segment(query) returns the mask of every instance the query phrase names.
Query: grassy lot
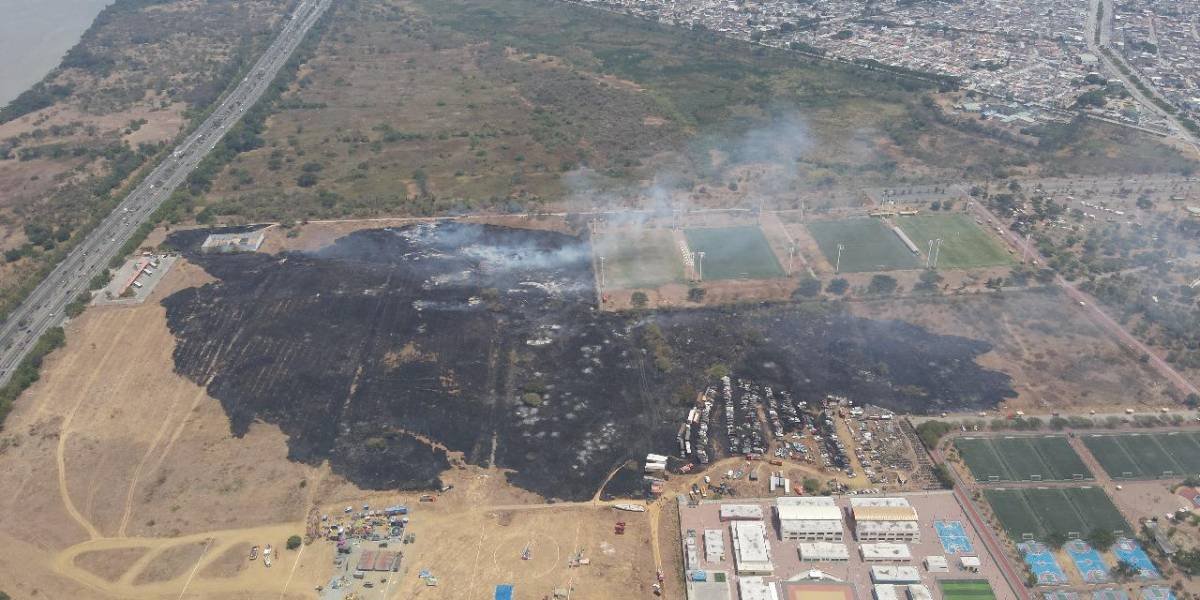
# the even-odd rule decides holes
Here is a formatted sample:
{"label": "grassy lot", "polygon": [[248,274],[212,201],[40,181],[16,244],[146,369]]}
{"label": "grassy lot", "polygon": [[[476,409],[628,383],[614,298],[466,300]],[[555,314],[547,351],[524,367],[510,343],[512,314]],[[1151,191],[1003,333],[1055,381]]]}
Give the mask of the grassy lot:
{"label": "grassy lot", "polygon": [[840,272],[862,272],[917,268],[921,266],[921,259],[912,254],[892,231],[881,220],[863,217],[840,220],[810,222],[806,227],[831,265],[837,261],[839,243],[844,245],[840,263]]}
{"label": "grassy lot", "polygon": [[995,595],[989,583],[985,580],[939,580],[938,583],[942,592],[942,597],[946,600],[995,600]]}
{"label": "grassy lot", "polygon": [[1022,490],[1012,489],[985,489],[984,494],[1000,523],[1011,539],[1020,542],[1025,534],[1031,534],[1035,536],[1042,536],[1044,531],[1040,522],[1026,502]]}
{"label": "grassy lot", "polygon": [[605,275],[607,288],[625,288],[654,287],[665,283],[684,282],[685,276],[682,258],[671,231],[659,229],[649,229],[625,233],[607,233],[593,238],[594,253],[605,258]]}
{"label": "grassy lot", "polygon": [[1079,488],[1068,488],[1064,490],[1086,524],[1093,528],[1099,527],[1103,529],[1115,531],[1120,530],[1131,533],[1130,525],[1116,508],[1103,489],[1095,487],[1081,487]]}
{"label": "grassy lot", "polygon": [[701,265],[702,279],[707,280],[734,279],[764,279],[784,276],[784,271],[760,228],[753,226],[720,228],[688,229],[684,231],[691,252],[705,252]]}
{"label": "grassy lot", "polygon": [[1082,438],[1085,445],[1109,475],[1114,478],[1146,479],[1161,478],[1165,472],[1171,472],[1175,476],[1200,473],[1200,440],[1195,433],[1185,433],[1159,434],[1091,435]]}
{"label": "grassy lot", "polygon": [[1012,476],[996,452],[989,440],[982,438],[957,438],[954,444],[963,460],[977,481],[986,482],[994,479],[1004,481],[1011,480]]}
{"label": "grassy lot", "polygon": [[1084,479],[1092,479],[1093,475],[1076,452],[1070,445],[1066,438],[1061,436],[1049,436],[1047,437],[1030,438],[1030,443],[1037,453],[1049,468],[1053,479],[1062,480],[1074,479],[1076,475],[1080,475]]}
{"label": "grassy lot", "polygon": [[966,214],[930,214],[924,215],[897,217],[896,224],[923,250],[928,239],[942,239],[937,266],[944,269],[965,269],[1013,264],[1012,258],[998,240],[988,234]]}

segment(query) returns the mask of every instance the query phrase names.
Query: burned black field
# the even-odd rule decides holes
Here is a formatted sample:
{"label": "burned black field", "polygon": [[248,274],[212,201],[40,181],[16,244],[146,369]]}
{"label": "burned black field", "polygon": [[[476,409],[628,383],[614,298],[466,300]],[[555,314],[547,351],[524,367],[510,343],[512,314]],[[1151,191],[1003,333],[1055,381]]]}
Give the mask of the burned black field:
{"label": "burned black field", "polygon": [[832,393],[910,413],[990,407],[1012,393],[1007,375],[979,368],[974,358],[990,349],[987,342],[935,335],[906,323],[858,319],[830,307],[792,305],[629,314],[596,312],[588,242],[558,233],[454,223],[355,232],[317,253],[202,254],[197,250],[207,231],[175,233],[168,241],[220,281],[176,293],[164,300],[170,329],[179,341],[174,355],[177,372],[203,385],[221,402],[239,436],[256,420],[278,425],[289,438],[290,459],[313,463],[329,459],[336,472],[367,488],[432,488],[450,463],[441,446],[464,454],[466,462],[510,469],[512,483],[554,499],[590,499],[612,468],[650,452],[672,453],[678,425],[715,364],[793,392],[798,399],[818,399]]}

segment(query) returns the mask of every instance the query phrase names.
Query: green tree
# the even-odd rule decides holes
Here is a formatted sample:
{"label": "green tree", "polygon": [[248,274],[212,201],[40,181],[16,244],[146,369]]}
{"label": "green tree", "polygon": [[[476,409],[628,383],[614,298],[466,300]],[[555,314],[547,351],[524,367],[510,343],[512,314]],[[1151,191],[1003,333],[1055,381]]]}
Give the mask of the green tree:
{"label": "green tree", "polygon": [[1046,537],[1045,542],[1047,546],[1056,549],[1060,549],[1066,543],[1068,539],[1065,533],[1056,530],[1049,533]]}
{"label": "green tree", "polygon": [[793,298],[809,298],[817,296],[820,292],[822,287],[820,280],[812,277],[806,277],[800,281],[793,293]]}
{"label": "green tree", "polygon": [[302,545],[302,538],[298,535],[293,535],[288,538],[286,545],[287,550],[294,550]]}
{"label": "green tree", "polygon": [[640,291],[635,291],[631,296],[631,302],[634,307],[639,308],[643,308],[648,305],[649,299],[645,293]]}
{"label": "green tree", "polygon": [[703,301],[705,297],[706,293],[706,289],[699,287],[691,287],[688,292],[688,300],[692,302],[698,303]]}
{"label": "green tree", "polygon": [[1103,529],[1098,527],[1092,530],[1085,539],[1092,547],[1101,552],[1107,552],[1116,542],[1116,535],[1110,530]]}

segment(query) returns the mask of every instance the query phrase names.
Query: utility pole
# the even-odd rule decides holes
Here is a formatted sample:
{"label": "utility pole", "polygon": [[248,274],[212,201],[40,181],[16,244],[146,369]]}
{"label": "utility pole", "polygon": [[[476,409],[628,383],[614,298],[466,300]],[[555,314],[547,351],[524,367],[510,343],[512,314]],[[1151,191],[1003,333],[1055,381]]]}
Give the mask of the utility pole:
{"label": "utility pole", "polygon": [[606,284],[605,279],[605,256],[599,256],[599,282],[601,291],[602,293]]}
{"label": "utility pole", "polygon": [[796,251],[796,247],[794,243],[789,245],[789,262],[788,269],[789,275],[793,275],[795,271],[794,262],[795,255]]}
{"label": "utility pole", "polygon": [[845,246],[841,243],[837,243],[837,248],[838,252],[835,267],[835,274],[840,273],[840,260]]}
{"label": "utility pole", "polygon": [[940,256],[940,247],[943,240],[939,238],[935,240],[933,262],[932,267],[936,269],[938,260]]}
{"label": "utility pole", "polygon": [[702,262],[705,252],[701,251],[696,253],[696,279],[703,281],[702,272]]}
{"label": "utility pole", "polygon": [[933,247],[936,240],[930,239],[928,242],[927,246],[926,269],[930,268],[932,262],[933,252]]}

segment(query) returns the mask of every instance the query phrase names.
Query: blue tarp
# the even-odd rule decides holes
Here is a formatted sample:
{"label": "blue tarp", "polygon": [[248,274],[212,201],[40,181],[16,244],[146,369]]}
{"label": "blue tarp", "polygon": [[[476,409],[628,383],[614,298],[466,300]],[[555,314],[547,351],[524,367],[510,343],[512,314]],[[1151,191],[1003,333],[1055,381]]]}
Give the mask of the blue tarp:
{"label": "blue tarp", "polygon": [[513,595],[513,585],[509,584],[496,585],[494,597],[495,600],[512,600]]}

